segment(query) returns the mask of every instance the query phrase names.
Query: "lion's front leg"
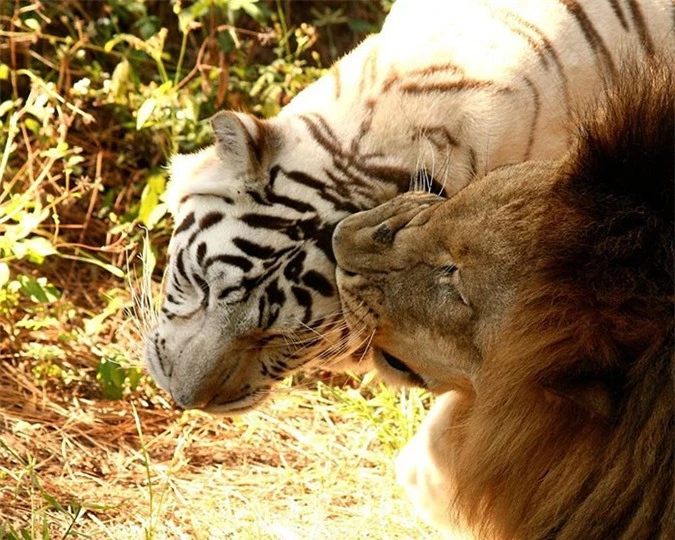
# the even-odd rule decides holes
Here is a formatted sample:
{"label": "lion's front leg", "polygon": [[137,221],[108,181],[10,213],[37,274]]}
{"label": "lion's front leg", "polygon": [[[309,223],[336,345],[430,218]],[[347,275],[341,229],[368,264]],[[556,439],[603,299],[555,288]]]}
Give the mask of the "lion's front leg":
{"label": "lion's front leg", "polygon": [[453,467],[457,450],[458,436],[457,420],[460,412],[466,409],[467,398],[458,392],[452,391],[440,396],[430,410],[418,431],[402,450],[396,460],[397,481],[403,488],[419,514],[423,519],[453,538],[463,538],[461,521],[455,509],[455,500],[456,496]]}

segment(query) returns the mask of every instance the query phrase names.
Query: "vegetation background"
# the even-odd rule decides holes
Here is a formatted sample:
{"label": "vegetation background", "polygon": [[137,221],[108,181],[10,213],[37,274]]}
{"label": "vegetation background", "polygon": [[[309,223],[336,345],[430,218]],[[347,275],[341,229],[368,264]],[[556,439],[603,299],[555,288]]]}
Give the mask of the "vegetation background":
{"label": "vegetation background", "polygon": [[[79,538],[428,538],[431,533],[415,519],[393,480],[392,457],[416,428],[430,397],[421,391],[395,392],[367,379],[321,374],[297,376],[281,385],[278,397],[260,410],[238,418],[220,418],[175,410],[142,370],[140,348],[143,326],[137,291],[158,296],[171,226],[162,198],[166,181],[165,165],[171,153],[192,151],[210,142],[207,118],[221,108],[245,110],[261,116],[273,115],[338,57],[379,27],[393,0],[350,1],[230,0],[3,0],[0,4],[0,494],[0,539]],[[140,300],[141,311],[152,307]]]}

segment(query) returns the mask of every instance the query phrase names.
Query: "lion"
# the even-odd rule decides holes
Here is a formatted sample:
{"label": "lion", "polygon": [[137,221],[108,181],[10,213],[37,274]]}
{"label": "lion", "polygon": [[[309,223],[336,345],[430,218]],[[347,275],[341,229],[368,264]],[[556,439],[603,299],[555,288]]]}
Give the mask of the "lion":
{"label": "lion", "polygon": [[396,382],[420,385],[440,395],[422,427],[397,459],[398,479],[424,516],[445,531],[459,531],[478,538],[561,539],[675,539],[673,477],[675,398],[673,384],[674,318],[674,229],[675,97],[672,59],[656,58],[640,66],[624,66],[616,80],[608,82],[602,98],[577,117],[570,151],[557,161],[532,161],[495,169],[448,200],[430,194],[410,193],[341,221],[333,236],[339,294],[349,326],[370,336],[372,357],[382,375]]}

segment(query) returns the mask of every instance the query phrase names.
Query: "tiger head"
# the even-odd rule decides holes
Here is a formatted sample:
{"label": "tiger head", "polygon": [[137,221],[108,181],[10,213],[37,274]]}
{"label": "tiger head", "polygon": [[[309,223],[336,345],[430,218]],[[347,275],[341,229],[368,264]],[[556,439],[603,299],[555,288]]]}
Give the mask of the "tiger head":
{"label": "tiger head", "polygon": [[[338,346],[347,358],[339,308],[336,295],[331,237],[335,224],[346,215],[375,204],[363,178],[356,170],[352,176],[362,183],[347,190],[338,183],[321,180],[301,171],[321,170],[321,154],[333,162],[336,158],[325,150],[307,154],[307,141],[298,140],[313,129],[320,129],[316,120],[291,116],[262,121],[241,113],[221,112],[211,120],[216,143],[196,154],[175,156],[171,163],[167,202],[176,224],[170,244],[164,301],[159,314],[159,324],[146,338],[146,361],[153,376],[181,407],[228,413],[252,408],[268,394],[272,384],[313,359],[334,358]],[[393,196],[399,188],[393,186],[375,192],[385,198]]]}

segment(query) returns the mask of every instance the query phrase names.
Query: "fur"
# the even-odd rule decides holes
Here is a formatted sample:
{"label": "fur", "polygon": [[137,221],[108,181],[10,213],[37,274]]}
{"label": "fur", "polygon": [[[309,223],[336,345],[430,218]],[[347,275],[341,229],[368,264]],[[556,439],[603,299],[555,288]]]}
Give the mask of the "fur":
{"label": "fur", "polygon": [[[494,172],[448,201],[421,210],[383,246],[369,241],[371,252],[367,272],[350,253],[364,253],[364,240],[344,233],[379,226],[374,211],[347,219],[338,227],[336,251],[339,267],[350,271],[337,280],[343,300],[353,294],[357,278],[359,298],[375,314],[374,345],[395,353],[429,387],[446,377],[446,390],[459,367],[465,381],[439,400],[425,424],[399,459],[399,478],[422,511],[443,528],[464,528],[480,538],[559,539],[665,539],[675,537],[673,481],[675,395],[673,386],[675,257],[674,248],[675,83],[672,58],[656,54],[647,63],[622,66],[619,78],[607,84],[602,99],[578,116],[571,150],[565,158],[549,165],[525,164]],[[444,333],[443,304],[432,305],[425,323],[433,329],[424,348],[407,346],[398,336],[408,330],[390,310],[390,282],[397,279],[397,291],[405,290],[403,279],[382,266],[405,257],[409,270],[436,259],[430,243],[446,245],[465,281],[461,285],[473,310],[471,337],[481,359],[442,356],[459,337]],[[494,247],[490,235],[511,239],[514,249],[504,249],[502,259],[485,258]],[[491,273],[483,294],[474,282],[480,263]],[[485,231],[482,239],[473,228],[461,250],[462,230],[473,220]],[[413,294],[423,303],[433,289],[416,280]],[[507,192],[518,212],[509,214],[498,194]],[[499,210],[480,211],[497,199]],[[519,222],[523,230],[518,234],[507,220]],[[501,297],[505,308],[496,308]]]}

